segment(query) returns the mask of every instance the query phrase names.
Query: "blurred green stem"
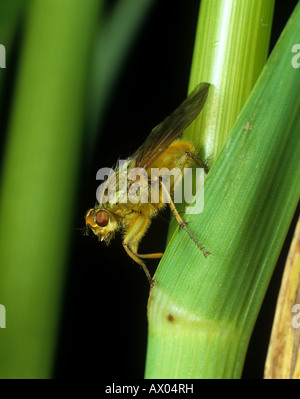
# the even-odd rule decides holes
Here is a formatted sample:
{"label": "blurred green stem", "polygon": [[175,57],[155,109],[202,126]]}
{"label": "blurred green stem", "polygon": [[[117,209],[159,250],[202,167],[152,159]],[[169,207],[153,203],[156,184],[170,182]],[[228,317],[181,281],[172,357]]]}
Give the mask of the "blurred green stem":
{"label": "blurred green stem", "polygon": [[93,35],[95,31],[100,2],[96,0],[83,1],[63,0],[32,0],[29,4],[28,19],[26,25],[26,34],[22,51],[4,159],[0,195],[0,303],[5,306],[7,315],[7,328],[1,332],[0,351],[0,378],[51,378],[62,295],[62,285],[70,235],[70,227],[81,150],[87,77]]}

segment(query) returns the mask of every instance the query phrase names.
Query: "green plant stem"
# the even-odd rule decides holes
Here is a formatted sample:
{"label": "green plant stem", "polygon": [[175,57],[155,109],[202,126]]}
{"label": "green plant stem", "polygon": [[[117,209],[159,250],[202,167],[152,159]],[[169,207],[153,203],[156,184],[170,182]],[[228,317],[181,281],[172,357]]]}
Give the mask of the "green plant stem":
{"label": "green plant stem", "polygon": [[292,47],[300,37],[300,4],[298,4],[228,137],[205,182],[205,210],[199,215],[186,215],[191,230],[212,254],[209,258],[205,259],[199,250],[184,232],[174,234],[155,276],[156,283],[150,295],[148,312],[149,322],[148,347],[146,369],[146,378],[240,378],[249,340],[262,302],[300,196],[300,169],[299,164],[300,148],[299,133],[300,129],[299,96],[300,86],[299,71],[292,66]]}
{"label": "green plant stem", "polygon": [[202,114],[196,121],[184,134],[200,147],[203,153],[203,159],[209,158],[209,165],[213,164],[225,141],[241,109],[248,97],[267,59],[274,6],[274,0],[259,0],[254,2],[250,0],[239,1],[231,0],[205,0],[201,2],[194,49],[189,88],[189,92],[199,83],[204,81],[212,84],[211,90],[212,94]]}
{"label": "green plant stem", "polygon": [[[207,82],[211,84],[209,97],[204,109],[194,123],[183,133],[183,137],[197,145],[200,155],[207,163],[211,167],[215,161],[235,121],[265,64],[267,58],[274,6],[274,0],[259,0],[254,2],[250,0],[239,1],[231,0],[203,0],[200,7],[189,86],[189,92],[201,82]],[[174,221],[170,224],[169,237],[173,234],[178,224]],[[184,211],[184,206],[179,206],[179,211]]]}
{"label": "green plant stem", "polygon": [[29,8],[24,45],[22,52],[6,147],[1,185],[0,218],[0,303],[6,307],[7,328],[1,332],[0,351],[0,378],[50,378],[52,370],[62,294],[62,286],[70,236],[71,222],[82,140],[86,83],[92,39],[96,25],[99,4],[98,0],[81,1],[65,0],[34,0],[29,3]]}

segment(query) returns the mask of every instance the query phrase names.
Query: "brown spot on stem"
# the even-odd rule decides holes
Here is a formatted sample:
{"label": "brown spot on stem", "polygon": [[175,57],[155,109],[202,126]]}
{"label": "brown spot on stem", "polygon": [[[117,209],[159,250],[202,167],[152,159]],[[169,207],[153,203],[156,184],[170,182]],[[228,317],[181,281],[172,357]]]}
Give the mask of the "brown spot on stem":
{"label": "brown spot on stem", "polygon": [[167,318],[169,320],[167,321],[173,322],[174,320],[174,316],[171,314],[169,314]]}

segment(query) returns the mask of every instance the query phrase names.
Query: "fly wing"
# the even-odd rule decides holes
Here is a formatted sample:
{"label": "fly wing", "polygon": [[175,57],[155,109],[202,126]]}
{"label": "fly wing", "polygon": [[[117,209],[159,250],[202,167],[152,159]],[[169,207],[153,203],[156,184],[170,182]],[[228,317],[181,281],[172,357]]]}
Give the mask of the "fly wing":
{"label": "fly wing", "polygon": [[184,101],[179,106],[172,114],[167,117],[159,124],[153,128],[145,142],[138,149],[132,156],[131,158],[135,163],[135,167],[138,167],[146,169],[163,153],[174,140],[178,138],[181,134],[191,123],[197,116],[203,108],[207,98],[210,84],[206,83],[200,83]]}

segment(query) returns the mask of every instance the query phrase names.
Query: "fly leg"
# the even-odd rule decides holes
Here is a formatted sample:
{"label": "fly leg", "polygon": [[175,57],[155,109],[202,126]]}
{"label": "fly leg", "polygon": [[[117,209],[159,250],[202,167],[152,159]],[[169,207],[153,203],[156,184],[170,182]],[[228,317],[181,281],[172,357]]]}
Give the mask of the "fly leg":
{"label": "fly leg", "polygon": [[191,152],[188,151],[184,154],[187,156],[193,159],[194,162],[198,164],[201,168],[203,168],[206,174],[209,172],[209,169],[207,165],[195,154]]}
{"label": "fly leg", "polygon": [[141,215],[136,217],[135,221],[126,232],[123,242],[123,246],[128,255],[137,263],[142,267],[145,273],[151,287],[154,285],[154,281],[151,276],[149,271],[145,264],[141,258],[161,258],[163,255],[163,253],[158,253],[148,254],[142,255],[137,253],[138,246],[141,239],[147,230],[149,225],[149,221]]}
{"label": "fly leg", "polygon": [[173,213],[180,227],[184,229],[190,237],[196,244],[201,250],[204,256],[206,257],[210,255],[211,255],[211,253],[205,249],[187,227],[185,222],[184,221],[181,217],[175,206],[175,205],[168,191],[162,181],[160,181],[161,187],[165,194],[168,199],[171,210]]}
{"label": "fly leg", "polygon": [[144,262],[139,258],[137,254],[136,254],[131,250],[126,242],[123,242],[123,246],[128,255],[137,263],[142,267],[145,273],[149,283],[152,288],[154,284],[154,281],[151,276],[149,271]]}

